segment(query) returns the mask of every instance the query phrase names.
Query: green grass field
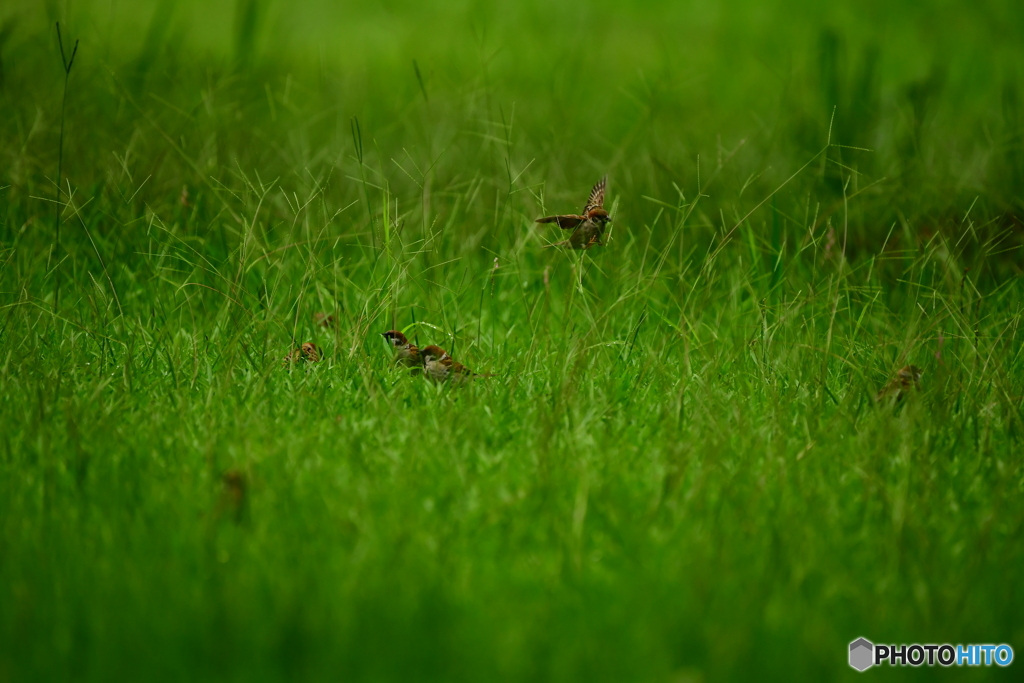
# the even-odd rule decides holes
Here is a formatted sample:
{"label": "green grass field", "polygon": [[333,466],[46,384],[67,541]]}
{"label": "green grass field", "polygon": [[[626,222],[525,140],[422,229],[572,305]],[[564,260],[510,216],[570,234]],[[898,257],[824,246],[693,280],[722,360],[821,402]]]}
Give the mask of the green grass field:
{"label": "green grass field", "polygon": [[[858,675],[847,663],[848,643],[1009,643],[1024,657],[1024,278],[1024,11],[1017,2],[894,1],[472,2],[286,3],[280,0],[15,2],[0,12],[0,681],[709,681],[898,679],[1019,680],[1021,665],[943,670],[880,667]],[[396,327],[492,377],[459,390],[395,370],[380,332]],[[581,253],[543,247],[565,237],[535,217],[579,211],[592,184],[607,173],[614,221],[608,244]],[[898,404],[876,404],[874,394],[906,363],[923,367],[922,389]],[[282,356],[306,340],[324,348],[323,362],[283,369]],[[60,21],[66,59],[81,40],[66,86],[54,22]],[[335,330],[314,325],[318,311],[336,315]]]}

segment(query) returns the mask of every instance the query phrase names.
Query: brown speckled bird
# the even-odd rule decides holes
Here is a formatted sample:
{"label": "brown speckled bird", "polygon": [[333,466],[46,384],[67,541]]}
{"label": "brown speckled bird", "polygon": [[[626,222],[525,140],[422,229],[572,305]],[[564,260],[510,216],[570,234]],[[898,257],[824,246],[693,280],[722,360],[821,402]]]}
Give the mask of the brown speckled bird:
{"label": "brown speckled bird", "polygon": [[284,358],[283,363],[286,367],[295,364],[320,361],[323,357],[323,351],[314,343],[308,342],[301,345],[301,347],[291,350]]}
{"label": "brown speckled bird", "polygon": [[381,334],[391,345],[395,349],[394,365],[399,365],[413,369],[414,373],[422,369],[423,363],[420,349],[409,341],[402,332],[395,330],[390,330]]}
{"label": "brown speckled bird", "polygon": [[911,389],[920,389],[920,380],[923,374],[922,370],[916,366],[912,365],[907,365],[897,371],[896,376],[884,387],[879,391],[875,398],[877,402],[889,399],[893,402],[899,402],[909,393]]}
{"label": "brown speckled bird", "polygon": [[453,360],[447,352],[435,345],[429,345],[422,350],[422,357],[425,376],[436,382],[450,382],[457,385],[461,385],[475,378],[490,377],[494,375],[473,373],[469,368]]}
{"label": "brown speckled bird", "polygon": [[596,183],[592,189],[588,200],[581,214],[557,215],[536,219],[537,223],[554,223],[564,230],[573,229],[568,240],[547,245],[551,247],[569,247],[573,249],[588,249],[595,245],[602,245],[601,241],[607,224],[611,221],[609,214],[603,207],[604,203],[606,186],[606,176]]}

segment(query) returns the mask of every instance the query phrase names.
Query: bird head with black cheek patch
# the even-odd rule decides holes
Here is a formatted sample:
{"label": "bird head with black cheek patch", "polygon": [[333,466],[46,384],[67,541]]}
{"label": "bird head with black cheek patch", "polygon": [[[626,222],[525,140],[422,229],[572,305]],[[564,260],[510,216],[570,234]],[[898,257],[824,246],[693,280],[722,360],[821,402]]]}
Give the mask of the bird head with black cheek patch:
{"label": "bird head with black cheek patch", "polygon": [[590,220],[601,225],[605,225],[612,221],[607,211],[602,208],[596,208],[589,211],[587,215]]}
{"label": "bird head with black cheek patch", "polygon": [[391,330],[381,334],[394,347],[399,347],[406,346],[410,343],[402,332],[395,330]]}
{"label": "bird head with black cheek patch", "polygon": [[909,365],[899,371],[899,376],[905,381],[915,383],[913,384],[918,384],[924,372],[918,367],[913,365]]}

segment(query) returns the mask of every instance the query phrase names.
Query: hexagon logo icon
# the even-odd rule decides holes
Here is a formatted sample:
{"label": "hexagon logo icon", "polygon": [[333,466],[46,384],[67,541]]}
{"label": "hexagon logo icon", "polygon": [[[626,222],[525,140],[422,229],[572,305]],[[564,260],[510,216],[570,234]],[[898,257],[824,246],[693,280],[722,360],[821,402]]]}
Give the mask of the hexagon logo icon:
{"label": "hexagon logo icon", "polygon": [[873,644],[862,637],[850,643],[849,648],[849,665],[853,668],[861,672],[865,671],[873,665]]}

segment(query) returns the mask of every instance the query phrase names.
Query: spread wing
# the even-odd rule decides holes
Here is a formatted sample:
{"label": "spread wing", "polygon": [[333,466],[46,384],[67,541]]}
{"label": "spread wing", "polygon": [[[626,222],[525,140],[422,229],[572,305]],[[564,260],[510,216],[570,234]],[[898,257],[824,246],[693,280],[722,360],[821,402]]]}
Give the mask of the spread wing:
{"label": "spread wing", "polygon": [[538,223],[556,223],[561,229],[571,229],[576,227],[585,220],[582,216],[574,215],[558,215],[540,218],[535,221]]}
{"label": "spread wing", "polygon": [[606,176],[600,179],[594,186],[591,191],[588,201],[583,210],[583,215],[587,215],[589,211],[595,208],[603,208],[607,180]]}

